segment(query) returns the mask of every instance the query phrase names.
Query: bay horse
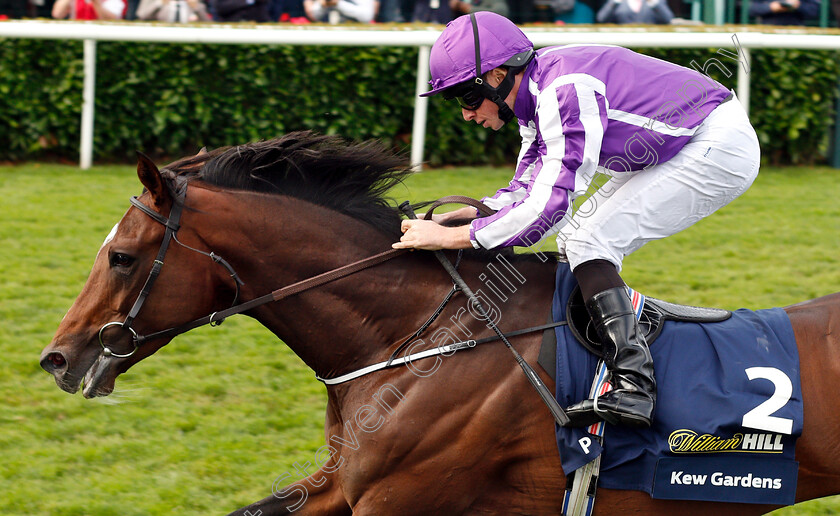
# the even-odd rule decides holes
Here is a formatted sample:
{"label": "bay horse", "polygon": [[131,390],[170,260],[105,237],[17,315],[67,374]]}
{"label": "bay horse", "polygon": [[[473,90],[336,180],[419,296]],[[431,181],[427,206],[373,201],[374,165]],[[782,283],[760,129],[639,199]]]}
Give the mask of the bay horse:
{"label": "bay horse", "polygon": [[[219,323],[230,306],[255,301],[275,290],[379,254],[399,238],[400,215],[383,195],[408,173],[401,159],[371,143],[347,143],[339,138],[302,132],[275,139],[186,157],[161,170],[140,154],[136,171],[144,189],[101,246],[86,284],[41,355],[41,365],[64,391],[74,393],[84,384],[83,395],[88,398],[111,394],[117,377],[167,344],[190,320]],[[418,360],[327,387],[326,444],[314,456],[318,470],[231,514],[405,515],[416,514],[559,514],[566,480],[554,438],[554,421],[504,347],[496,343]],[[404,253],[349,275],[337,275],[268,303],[247,305],[244,313],[262,323],[296,353],[320,378],[331,379],[386,360],[423,325],[452,289],[452,281],[430,252]],[[840,493],[840,413],[833,404],[840,377],[840,293],[786,307],[799,346],[805,427],[795,452],[800,465],[796,501]],[[504,255],[523,279],[496,314],[505,331],[544,324],[553,293],[556,264],[535,255]],[[761,514],[775,506],[656,500],[643,492],[599,489],[595,510],[599,514]],[[462,296],[456,295],[424,333],[428,336],[448,327],[477,338],[492,334],[484,321],[471,316]],[[510,340],[552,390],[555,382],[536,364],[542,335],[534,332]],[[467,252],[458,267],[467,283],[478,287],[493,255]],[[415,339],[411,353],[436,346],[437,342]]]}

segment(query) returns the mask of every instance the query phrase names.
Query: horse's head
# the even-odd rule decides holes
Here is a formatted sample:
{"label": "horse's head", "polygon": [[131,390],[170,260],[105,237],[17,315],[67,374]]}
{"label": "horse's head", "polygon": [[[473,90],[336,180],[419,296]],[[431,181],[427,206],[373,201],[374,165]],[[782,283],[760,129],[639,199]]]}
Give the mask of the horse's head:
{"label": "horse's head", "polygon": [[167,344],[171,337],[148,340],[137,346],[138,337],[178,325],[212,312],[219,305],[215,298],[227,289],[213,262],[176,241],[197,247],[202,244],[193,231],[185,228],[175,234],[181,200],[176,189],[149,159],[141,155],[138,161],[138,175],[146,190],[115,226],[100,248],[89,277],[82,291],[60,324],[54,339],[41,353],[41,366],[53,375],[59,387],[70,393],[76,392],[84,379],[84,397],[109,395],[113,390],[116,377]]}

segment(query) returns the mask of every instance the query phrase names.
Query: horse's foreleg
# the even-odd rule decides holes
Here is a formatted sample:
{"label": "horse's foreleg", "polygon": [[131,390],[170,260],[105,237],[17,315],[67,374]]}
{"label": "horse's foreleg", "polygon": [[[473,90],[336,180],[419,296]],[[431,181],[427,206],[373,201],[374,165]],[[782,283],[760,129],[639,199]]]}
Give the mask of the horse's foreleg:
{"label": "horse's foreleg", "polygon": [[275,488],[273,494],[264,499],[232,512],[229,516],[269,516],[289,514],[293,513],[303,515],[348,516],[353,513],[332,475],[323,472],[319,470],[312,475],[299,481],[286,486]]}

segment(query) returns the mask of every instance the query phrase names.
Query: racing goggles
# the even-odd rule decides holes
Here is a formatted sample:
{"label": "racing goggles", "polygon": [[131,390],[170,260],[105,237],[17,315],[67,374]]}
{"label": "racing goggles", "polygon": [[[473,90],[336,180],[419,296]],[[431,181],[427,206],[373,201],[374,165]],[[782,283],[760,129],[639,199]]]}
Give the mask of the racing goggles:
{"label": "racing goggles", "polygon": [[453,91],[444,93],[444,99],[447,100],[455,99],[460,107],[469,110],[477,110],[487,97],[480,91],[480,86],[484,83],[481,79],[477,78],[454,88]]}
{"label": "racing goggles", "polygon": [[486,98],[475,90],[469,90],[461,96],[455,98],[459,105],[463,108],[469,110],[477,110]]}

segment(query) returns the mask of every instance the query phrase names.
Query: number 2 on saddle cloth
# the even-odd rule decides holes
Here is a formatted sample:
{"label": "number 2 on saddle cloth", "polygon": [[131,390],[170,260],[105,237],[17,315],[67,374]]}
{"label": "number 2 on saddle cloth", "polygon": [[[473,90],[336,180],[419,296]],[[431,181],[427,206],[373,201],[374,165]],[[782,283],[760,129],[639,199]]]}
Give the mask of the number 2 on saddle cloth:
{"label": "number 2 on saddle cloth", "polygon": [[[729,311],[677,305],[643,296],[629,289],[640,323],[651,349],[658,388],[657,406],[651,429],[633,429],[601,424],[586,429],[556,428],[558,446],[567,476],[603,454],[597,480],[601,488],[643,490],[656,498],[754,503],[793,504],[795,496],[798,464],[794,459],[794,446],[803,426],[803,407],[799,376],[799,357],[790,321],[783,309]],[[566,319],[570,324],[554,329],[556,340],[553,357],[543,349],[539,361],[556,379],[556,397],[562,407],[590,397],[597,372],[599,345],[593,331],[588,331],[589,319],[567,263],[558,265],[552,315],[554,321]],[[603,445],[597,436],[603,432]]]}

